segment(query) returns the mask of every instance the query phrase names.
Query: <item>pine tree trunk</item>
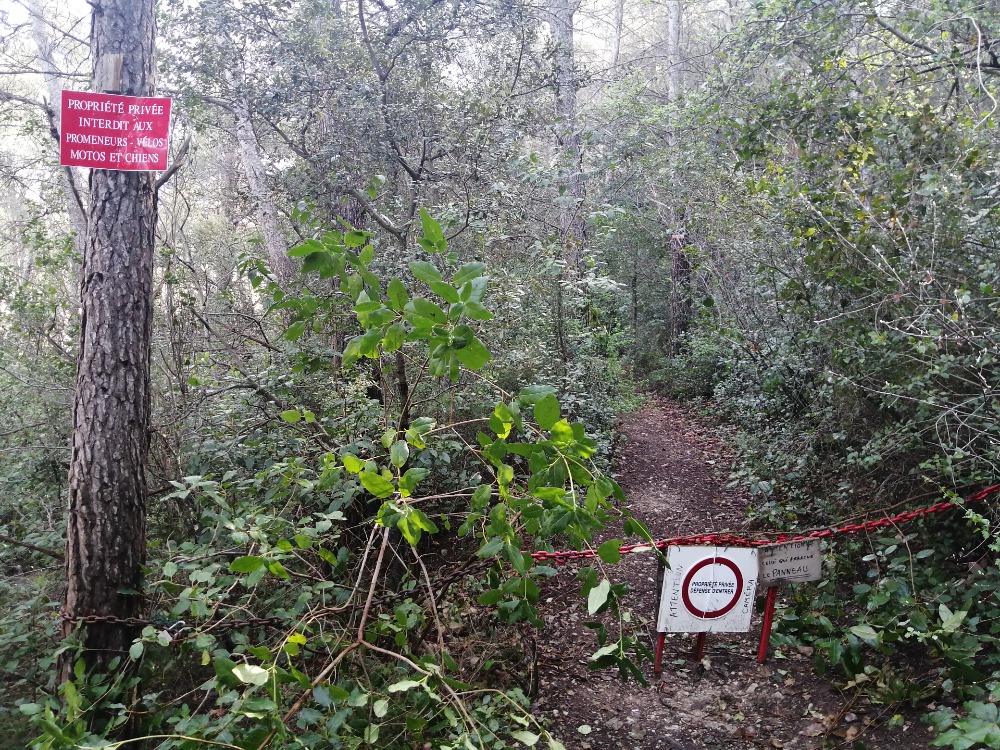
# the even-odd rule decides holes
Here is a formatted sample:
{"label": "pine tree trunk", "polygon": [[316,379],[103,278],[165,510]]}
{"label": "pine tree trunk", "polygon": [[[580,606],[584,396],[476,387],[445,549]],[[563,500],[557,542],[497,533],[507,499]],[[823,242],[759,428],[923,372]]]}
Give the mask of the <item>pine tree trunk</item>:
{"label": "pine tree trunk", "polygon": [[[71,634],[76,623],[87,615],[122,618],[143,616],[141,566],[145,561],[146,487],[144,468],[149,446],[153,252],[156,215],[152,173],[94,169],[90,176],[89,217],[81,284],[81,331],[73,421],[66,556],[65,635]],[[96,90],[103,89],[104,58],[110,54],[122,56],[120,94],[149,97],[155,86],[153,57],[155,34],[154,0],[102,0],[93,12],[91,40]],[[115,656],[127,658],[127,651],[140,628],[112,621],[83,624],[84,658],[88,668],[104,671]],[[61,679],[69,679],[72,664],[62,664]]]}

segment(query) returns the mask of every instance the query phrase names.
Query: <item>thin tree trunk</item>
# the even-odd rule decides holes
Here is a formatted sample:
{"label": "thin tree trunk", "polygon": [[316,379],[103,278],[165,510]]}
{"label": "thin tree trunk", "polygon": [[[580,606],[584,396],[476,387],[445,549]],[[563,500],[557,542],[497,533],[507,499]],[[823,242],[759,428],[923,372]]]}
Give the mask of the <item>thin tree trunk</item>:
{"label": "thin tree trunk", "polygon": [[634,247],[632,261],[631,295],[632,309],[632,327],[633,333],[637,341],[638,333],[638,290],[639,262],[640,246],[638,240]]}
{"label": "thin tree trunk", "polygon": [[611,59],[610,63],[612,70],[616,69],[619,63],[623,31],[624,11],[624,0],[615,0],[615,13],[614,26],[611,47]]}
{"label": "thin tree trunk", "polygon": [[[67,586],[64,604],[64,635],[69,636],[77,623],[88,614],[111,619],[143,616],[141,568],[145,560],[146,497],[145,466],[149,446],[153,252],[156,215],[152,174],[144,171],[129,172],[94,169],[90,179],[90,210],[81,283],[81,334],[74,408],[66,553]],[[96,89],[106,55],[122,55],[121,94],[150,97],[155,89],[154,64],[155,19],[154,0],[104,0],[93,10],[91,40]],[[83,624],[84,661],[89,668],[104,672],[115,656],[127,660],[127,650],[141,628],[112,619]],[[60,670],[63,681],[71,677],[71,659],[65,659]]]}
{"label": "thin tree trunk", "polygon": [[[29,0],[28,8],[32,23],[32,32],[48,98],[47,113],[56,132],[61,133],[61,93],[65,85],[55,60],[53,49],[40,0]],[[75,246],[77,251],[82,252],[87,226],[87,219],[79,199],[76,177],[72,168],[66,166],[59,171],[68,215],[72,227],[76,233]]]}
{"label": "thin tree trunk", "polygon": [[675,356],[680,355],[682,339],[689,327],[692,307],[691,294],[691,282],[692,268],[690,259],[685,250],[685,236],[681,234],[674,234],[671,239],[671,278],[670,301],[670,355]]}
{"label": "thin tree trunk", "polygon": [[251,122],[249,109],[245,101],[238,99],[234,104],[232,110],[235,117],[235,130],[244,172],[254,204],[255,215],[261,232],[270,268],[280,280],[287,280],[293,278],[296,270],[287,254],[287,242],[277,220],[278,211],[272,194],[266,183],[265,171],[259,145]]}
{"label": "thin tree trunk", "polygon": [[585,236],[585,226],[582,211],[584,188],[582,177],[582,141],[578,126],[574,45],[574,12],[571,0],[551,0],[550,10],[555,47],[553,55],[554,66],[556,131],[557,144],[560,151],[560,165],[565,189],[561,197],[559,211],[559,226],[567,267],[575,272],[578,268]]}
{"label": "thin tree trunk", "polygon": [[565,269],[555,281],[556,323],[555,333],[565,372],[572,355],[569,348],[566,327],[567,318],[572,315],[572,306],[564,298],[565,280],[575,278],[580,271],[585,234],[585,226],[582,211],[584,188],[582,177],[582,143],[578,127],[574,43],[574,8],[572,0],[550,0],[551,27],[555,46],[553,54],[555,94],[555,129],[561,178],[561,191],[557,211],[559,237]]}
{"label": "thin tree trunk", "polygon": [[668,5],[667,44],[668,76],[668,98],[670,102],[678,102],[683,89],[684,78],[683,62],[681,54],[682,6],[680,0],[670,0]]}
{"label": "thin tree trunk", "polygon": [[[685,227],[685,214],[682,195],[673,195],[669,202],[671,206],[669,218],[672,233],[671,237],[670,304],[669,318],[670,324],[670,353],[673,357],[680,354],[683,335],[689,327],[691,312],[691,262],[684,250],[686,244]],[[677,104],[682,96],[684,82],[684,63],[681,46],[682,30],[682,3],[678,0],[670,0],[668,7],[667,29],[668,97],[671,104]],[[678,141],[676,129],[676,112],[671,108],[668,117],[670,121],[668,139],[670,172],[676,185],[681,183],[677,175],[677,159]]]}

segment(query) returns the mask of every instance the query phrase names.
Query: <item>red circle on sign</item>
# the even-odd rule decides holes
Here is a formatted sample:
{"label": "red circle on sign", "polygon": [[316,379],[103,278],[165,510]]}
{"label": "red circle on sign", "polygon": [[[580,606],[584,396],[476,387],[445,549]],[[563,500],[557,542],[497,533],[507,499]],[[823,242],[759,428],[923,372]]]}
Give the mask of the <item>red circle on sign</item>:
{"label": "red circle on sign", "polygon": [[[741,597],[743,588],[743,578],[739,567],[731,560],[720,557],[705,558],[694,565],[684,578],[682,588],[682,597],[684,605],[691,613],[700,618],[710,619],[722,617],[734,608]],[[689,589],[693,576],[703,568],[710,565],[722,565],[732,571],[736,578],[734,595],[732,599],[720,609],[709,611],[702,610],[694,605],[690,598]]]}

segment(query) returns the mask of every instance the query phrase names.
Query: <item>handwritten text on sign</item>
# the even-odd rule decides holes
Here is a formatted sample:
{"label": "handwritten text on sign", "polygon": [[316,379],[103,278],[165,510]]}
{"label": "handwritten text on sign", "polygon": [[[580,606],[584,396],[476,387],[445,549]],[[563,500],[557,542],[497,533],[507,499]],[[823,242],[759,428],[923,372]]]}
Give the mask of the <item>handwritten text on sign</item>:
{"label": "handwritten text on sign", "polygon": [[818,580],[822,578],[822,557],[820,540],[812,540],[771,545],[759,548],[760,572],[760,585],[767,587],[787,582],[802,582]]}
{"label": "handwritten text on sign", "polygon": [[163,171],[167,169],[167,157],[171,104],[170,98],[134,97],[63,90],[62,94],[60,160],[60,165],[116,170],[142,170]]}
{"label": "handwritten text on sign", "polygon": [[657,623],[657,632],[744,632],[749,630],[757,581],[757,550],[714,547],[687,547],[669,546],[667,554],[669,568],[665,571]]}

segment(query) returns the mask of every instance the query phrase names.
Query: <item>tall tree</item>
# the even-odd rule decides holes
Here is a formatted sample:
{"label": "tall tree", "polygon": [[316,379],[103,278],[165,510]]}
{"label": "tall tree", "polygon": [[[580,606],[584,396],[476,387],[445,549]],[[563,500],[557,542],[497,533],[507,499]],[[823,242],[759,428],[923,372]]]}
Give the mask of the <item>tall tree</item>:
{"label": "tall tree", "polygon": [[[81,282],[81,314],[78,368],[73,415],[72,455],[69,476],[69,510],[66,553],[65,636],[85,617],[128,618],[142,615],[141,568],[145,558],[146,489],[144,466],[149,447],[151,303],[154,232],[156,217],[153,176],[149,172],[94,170],[90,178],[88,229]],[[91,45],[95,91],[113,90],[126,95],[149,96],[154,92],[155,0],[104,0],[92,10]],[[103,670],[114,657],[125,654],[138,629],[113,618],[84,624],[84,657],[88,666]],[[63,664],[62,679],[68,678],[70,664]]]}
{"label": "tall tree", "polygon": [[583,211],[584,186],[581,172],[582,162],[582,141],[578,125],[577,96],[577,82],[574,45],[574,4],[568,0],[552,0],[549,7],[553,40],[553,54],[555,98],[556,136],[563,182],[565,189],[559,212],[559,231],[567,267],[575,270],[579,262],[585,231]]}
{"label": "tall tree", "polygon": [[[41,0],[29,0],[27,5],[32,21],[32,34],[36,47],[39,66],[42,72],[48,99],[43,105],[52,129],[54,133],[61,132],[60,114],[60,105],[61,91],[64,87],[64,79],[56,62],[55,53],[42,7]],[[84,237],[86,233],[86,218],[77,187],[76,175],[71,167],[64,167],[61,174],[61,179],[68,215],[73,229],[76,233],[76,249],[81,250]]]}
{"label": "tall tree", "polygon": [[[688,328],[691,311],[691,265],[685,249],[685,212],[683,206],[677,206],[675,202],[668,211],[667,222],[671,229],[671,283],[669,299],[670,353],[675,356],[680,353],[682,336]],[[668,137],[669,160],[671,176],[676,176],[678,162],[676,122],[678,105],[683,89],[683,62],[681,50],[682,16],[682,5],[680,0],[672,0],[668,5],[666,44],[668,64],[668,99],[672,107],[670,117]]]}

